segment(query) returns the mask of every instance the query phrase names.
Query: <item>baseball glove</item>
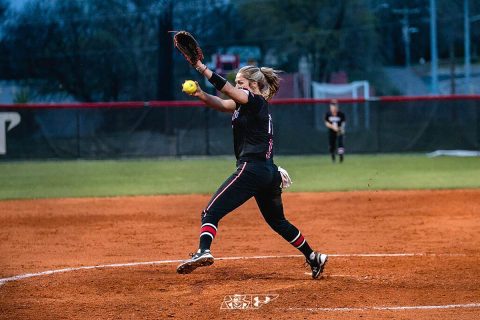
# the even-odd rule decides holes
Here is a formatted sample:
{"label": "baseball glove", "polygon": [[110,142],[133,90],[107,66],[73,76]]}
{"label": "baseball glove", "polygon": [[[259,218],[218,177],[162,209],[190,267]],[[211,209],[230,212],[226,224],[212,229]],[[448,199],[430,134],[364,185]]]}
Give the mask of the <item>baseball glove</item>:
{"label": "baseball glove", "polygon": [[190,33],[186,31],[180,31],[175,34],[173,39],[175,47],[180,51],[185,58],[191,65],[195,65],[198,60],[202,61],[204,57],[202,51],[194,37]]}

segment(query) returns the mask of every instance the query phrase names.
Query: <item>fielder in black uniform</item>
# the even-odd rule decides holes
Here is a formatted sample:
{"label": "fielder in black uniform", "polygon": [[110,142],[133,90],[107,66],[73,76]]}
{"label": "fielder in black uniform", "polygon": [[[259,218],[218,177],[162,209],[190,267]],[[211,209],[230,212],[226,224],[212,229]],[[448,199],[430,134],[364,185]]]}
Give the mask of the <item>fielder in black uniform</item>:
{"label": "fielder in black uniform", "polygon": [[209,70],[200,60],[194,67],[211,82],[216,89],[231,98],[226,100],[203,92],[197,84],[197,91],[191,95],[198,98],[208,106],[219,111],[232,113],[232,123],[234,139],[234,147],[237,169],[220,187],[212,197],[203,211],[201,217],[201,225],[199,247],[198,251],[177,267],[177,272],[181,274],[187,274],[199,267],[213,265],[214,259],[210,251],[210,246],[218,231],[220,219],[244,203],[250,198],[254,197],[263,216],[270,227],[296,248],[303,253],[312,270],[312,278],[316,278],[321,274],[328,259],[327,255],[313,251],[300,231],[285,218],[281,199],[282,188],[291,182],[286,171],[276,166],[273,161],[273,133],[272,118],[270,114],[268,101],[275,95],[279,87],[278,71],[270,68],[260,68],[252,66],[247,66],[240,69],[236,76],[234,87],[219,75]]}
{"label": "fielder in black uniform", "polygon": [[[334,163],[336,159],[336,155],[338,152],[340,162],[343,162],[345,149],[344,148],[344,137],[346,120],[345,116],[343,112],[339,110],[338,104],[336,100],[332,100],[330,104],[330,109],[325,115],[325,124],[328,129],[329,151],[331,155],[332,160]],[[337,141],[338,143],[338,149],[337,146]]]}

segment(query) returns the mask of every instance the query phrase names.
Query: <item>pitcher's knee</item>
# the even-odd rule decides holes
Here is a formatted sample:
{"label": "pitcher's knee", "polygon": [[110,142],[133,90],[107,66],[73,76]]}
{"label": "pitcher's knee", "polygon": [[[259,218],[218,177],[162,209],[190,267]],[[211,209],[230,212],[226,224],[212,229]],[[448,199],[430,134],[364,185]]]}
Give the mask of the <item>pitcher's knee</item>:
{"label": "pitcher's knee", "polygon": [[270,227],[275,231],[281,235],[282,235],[288,232],[291,227],[292,226],[288,220],[275,220],[277,221],[273,221],[269,222]]}
{"label": "pitcher's knee", "polygon": [[220,218],[219,216],[209,211],[203,210],[201,216],[201,221],[202,225],[206,223],[212,224],[214,225],[218,225]]}

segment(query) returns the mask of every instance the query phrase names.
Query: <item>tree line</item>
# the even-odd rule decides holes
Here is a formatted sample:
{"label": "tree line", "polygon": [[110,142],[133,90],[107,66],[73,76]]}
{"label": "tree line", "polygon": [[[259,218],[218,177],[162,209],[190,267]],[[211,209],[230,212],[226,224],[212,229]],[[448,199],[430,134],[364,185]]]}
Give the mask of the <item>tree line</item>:
{"label": "tree line", "polygon": [[[262,54],[259,64],[263,64],[268,56],[275,67],[288,72],[297,72],[300,59],[307,61],[314,81],[328,82],[332,74],[339,71],[347,71],[350,80],[370,78],[385,65],[405,64],[405,49],[402,32],[404,15],[398,13],[398,9],[413,8],[408,24],[414,31],[411,35],[411,55],[413,64],[421,58],[428,60],[430,51],[428,1],[420,0],[362,0],[240,0],[236,1],[208,0],[175,1],[171,0],[87,0],[53,1],[30,0],[22,8],[15,10],[9,7],[7,0],[0,0],[0,80],[11,80],[31,89],[31,94],[45,97],[65,94],[79,101],[158,100],[173,100],[178,79],[192,71],[173,49],[170,30],[189,30],[196,36],[207,56],[233,45],[258,47]],[[463,0],[437,0],[438,6],[439,49],[440,57],[449,61],[459,62],[463,54]],[[471,0],[471,15],[480,13],[480,3]],[[478,60],[478,41],[472,41],[473,58]],[[472,28],[472,40],[480,38],[477,28]]]}

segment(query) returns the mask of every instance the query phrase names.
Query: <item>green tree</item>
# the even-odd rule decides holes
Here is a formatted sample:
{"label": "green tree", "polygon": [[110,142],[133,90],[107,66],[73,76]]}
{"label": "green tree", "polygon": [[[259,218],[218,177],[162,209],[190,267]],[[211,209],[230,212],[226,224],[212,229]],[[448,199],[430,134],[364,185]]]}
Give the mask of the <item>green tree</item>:
{"label": "green tree", "polygon": [[0,0],[0,18],[4,19],[3,18],[8,8],[8,4],[7,4],[6,0]]}
{"label": "green tree", "polygon": [[304,55],[312,67],[312,75],[314,80],[327,81],[331,73],[339,70],[360,71],[367,71],[377,64],[378,46],[378,38],[374,28],[375,20],[367,2],[361,1],[339,0],[320,0],[316,1],[302,0],[265,0],[263,1],[247,1],[239,2],[239,10],[246,20],[245,27],[248,31],[245,40],[260,46],[264,53],[272,49],[281,61],[280,66],[289,71],[296,71],[299,59]]}

